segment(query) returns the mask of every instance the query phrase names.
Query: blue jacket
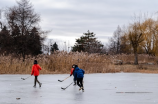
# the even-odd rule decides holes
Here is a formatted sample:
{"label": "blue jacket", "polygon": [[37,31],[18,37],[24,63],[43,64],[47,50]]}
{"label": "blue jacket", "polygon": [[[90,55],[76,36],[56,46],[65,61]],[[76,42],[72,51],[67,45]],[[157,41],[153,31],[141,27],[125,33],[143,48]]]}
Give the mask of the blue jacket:
{"label": "blue jacket", "polygon": [[74,76],[74,81],[78,80],[77,79],[77,72],[79,69],[77,66],[74,70],[73,74]]}
{"label": "blue jacket", "polygon": [[83,78],[84,76],[85,71],[81,69],[80,70],[77,66],[74,70],[74,74],[73,72],[74,76],[74,79],[76,82],[77,78]]}
{"label": "blue jacket", "polygon": [[84,76],[85,71],[81,69],[80,68],[77,72],[77,78],[83,78]]}

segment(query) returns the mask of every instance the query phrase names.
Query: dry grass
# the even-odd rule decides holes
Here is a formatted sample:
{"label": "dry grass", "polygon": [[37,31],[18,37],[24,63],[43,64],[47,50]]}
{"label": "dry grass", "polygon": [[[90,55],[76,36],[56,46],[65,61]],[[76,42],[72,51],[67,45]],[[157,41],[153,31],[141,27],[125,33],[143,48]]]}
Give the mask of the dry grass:
{"label": "dry grass", "polygon": [[[35,57],[26,56],[28,57],[26,58],[24,63],[22,60],[23,59],[14,58],[10,56],[0,56],[0,74],[30,74],[34,59],[36,59],[41,67],[42,67],[42,69],[40,73],[43,74],[70,73],[70,71],[72,64],[77,64],[80,68],[85,70],[86,73],[107,73],[126,72],[132,72],[151,73],[158,73],[158,57],[151,57],[147,55],[139,55],[139,65],[133,65],[134,57],[132,54],[128,55],[124,54],[120,55],[106,55],[82,53],[74,52],[75,53],[57,52],[55,54],[49,55],[40,55],[35,58]],[[121,65],[116,65],[112,62],[114,62],[114,60],[122,60],[123,64]]]}

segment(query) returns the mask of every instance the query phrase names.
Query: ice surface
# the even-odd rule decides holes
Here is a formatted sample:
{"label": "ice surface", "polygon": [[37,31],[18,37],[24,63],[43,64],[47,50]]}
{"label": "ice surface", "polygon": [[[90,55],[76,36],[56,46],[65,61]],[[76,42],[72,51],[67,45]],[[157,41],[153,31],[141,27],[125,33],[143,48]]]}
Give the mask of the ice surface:
{"label": "ice surface", "polygon": [[33,87],[34,80],[33,76],[25,80],[20,79],[22,78],[26,78],[31,75],[0,75],[0,104],[158,104],[158,75],[156,74],[152,74],[130,73],[108,73],[106,74],[85,74],[84,81],[84,86],[85,92],[79,91],[79,87],[78,86],[74,86],[72,85],[65,90],[62,90],[61,87],[65,87],[72,83],[73,79],[73,77],[71,77],[62,82],[57,81],[62,80],[69,76],[69,74],[58,74],[40,75],[38,78],[41,83],[43,87],[39,88],[38,83],[36,88]]}

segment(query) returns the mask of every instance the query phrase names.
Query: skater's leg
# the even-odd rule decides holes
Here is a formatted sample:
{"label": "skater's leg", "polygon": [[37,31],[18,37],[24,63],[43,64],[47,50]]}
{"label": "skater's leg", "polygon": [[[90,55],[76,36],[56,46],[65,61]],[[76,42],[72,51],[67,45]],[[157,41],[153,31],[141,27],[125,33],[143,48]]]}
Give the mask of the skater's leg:
{"label": "skater's leg", "polygon": [[74,85],[76,85],[76,81],[73,77]]}
{"label": "skater's leg", "polygon": [[77,84],[80,88],[81,86],[79,83],[79,78],[77,78]]}
{"label": "skater's leg", "polygon": [[83,77],[81,80],[82,91],[84,92],[83,80]]}
{"label": "skater's leg", "polygon": [[36,84],[37,76],[35,76],[34,83],[34,87],[36,87]]}
{"label": "skater's leg", "polygon": [[80,82],[81,87],[83,87],[83,77],[82,79],[81,77]]}
{"label": "skater's leg", "polygon": [[79,78],[78,81],[80,85],[80,89],[79,90],[83,89],[82,79],[84,78]]}
{"label": "skater's leg", "polygon": [[38,76],[35,77],[37,77],[36,81],[37,81],[40,87],[41,87],[42,82],[41,84],[38,80]]}
{"label": "skater's leg", "polygon": [[38,76],[36,76],[37,79],[36,80],[39,84],[40,82],[38,80]]}

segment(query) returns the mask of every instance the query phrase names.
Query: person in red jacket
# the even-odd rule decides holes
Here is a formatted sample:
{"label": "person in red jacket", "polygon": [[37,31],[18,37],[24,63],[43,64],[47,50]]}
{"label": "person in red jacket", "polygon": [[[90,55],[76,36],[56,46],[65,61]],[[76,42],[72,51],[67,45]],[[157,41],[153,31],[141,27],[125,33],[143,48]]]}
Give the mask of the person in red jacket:
{"label": "person in red jacket", "polygon": [[34,65],[32,67],[31,77],[33,74],[35,76],[34,85],[33,87],[36,87],[36,82],[38,82],[40,88],[42,84],[42,83],[39,82],[37,77],[39,76],[39,70],[42,70],[40,66],[37,64],[37,60],[34,60]]}
{"label": "person in red jacket", "polygon": [[[74,72],[75,64],[73,64],[71,69],[70,78],[73,74],[74,77]],[[73,79],[74,83],[74,85],[76,85],[76,81],[77,80]]]}

